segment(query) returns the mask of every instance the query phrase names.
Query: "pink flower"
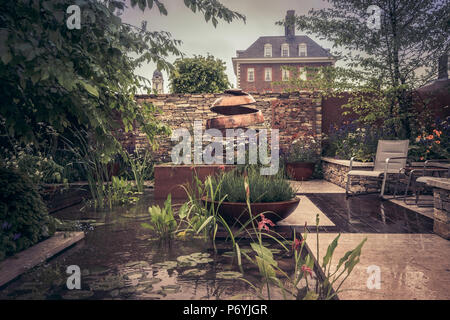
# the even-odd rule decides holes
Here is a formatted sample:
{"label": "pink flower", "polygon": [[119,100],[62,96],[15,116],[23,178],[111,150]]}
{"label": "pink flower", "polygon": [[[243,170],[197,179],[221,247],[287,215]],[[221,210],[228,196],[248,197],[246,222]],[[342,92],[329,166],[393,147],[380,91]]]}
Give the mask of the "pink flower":
{"label": "pink flower", "polygon": [[258,230],[266,229],[264,230],[269,231],[269,229],[268,225],[271,225],[269,226],[273,227],[276,225],[269,219],[265,218],[265,217],[262,213],[261,216],[261,220],[258,224]]}
{"label": "pink flower", "polygon": [[310,268],[305,265],[304,264],[301,268],[301,269],[305,274],[305,278],[307,275],[308,273],[312,278],[312,272],[311,268]]}
{"label": "pink flower", "polygon": [[296,238],[295,239],[292,245],[293,249],[293,250],[297,250],[297,252],[300,248],[303,242],[303,240],[300,240]]}

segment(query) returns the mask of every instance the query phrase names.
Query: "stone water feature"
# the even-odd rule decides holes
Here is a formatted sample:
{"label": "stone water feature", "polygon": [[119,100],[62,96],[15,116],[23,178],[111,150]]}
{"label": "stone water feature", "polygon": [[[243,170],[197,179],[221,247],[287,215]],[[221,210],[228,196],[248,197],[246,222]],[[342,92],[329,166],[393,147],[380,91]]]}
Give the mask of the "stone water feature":
{"label": "stone water feature", "polygon": [[[256,100],[249,94],[239,89],[231,89],[225,91],[223,96],[216,99],[210,108],[211,111],[220,115],[220,116],[208,119],[206,122],[206,129],[219,129],[224,137],[224,146],[231,142],[235,150],[235,141],[243,141],[246,145],[249,140],[241,140],[239,135],[231,139],[226,137],[226,133],[227,129],[243,129],[241,135],[247,129],[254,129],[257,134],[259,129],[264,128],[264,117],[261,111],[255,107]],[[234,165],[206,164],[196,164],[192,165],[178,164],[164,164],[162,165],[156,165],[154,170],[155,180],[155,198],[159,199],[166,198],[170,193],[173,199],[186,199],[186,192],[179,186],[186,183],[191,183],[194,172],[202,181],[209,175],[214,175],[224,170],[226,171],[234,168]],[[223,162],[226,163],[225,157]]]}

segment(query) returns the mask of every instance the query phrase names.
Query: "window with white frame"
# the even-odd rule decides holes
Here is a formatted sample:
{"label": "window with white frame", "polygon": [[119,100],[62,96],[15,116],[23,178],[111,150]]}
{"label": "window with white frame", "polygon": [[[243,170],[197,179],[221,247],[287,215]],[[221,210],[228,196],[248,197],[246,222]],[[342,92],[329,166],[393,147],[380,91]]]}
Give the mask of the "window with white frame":
{"label": "window with white frame", "polygon": [[264,75],[265,81],[272,81],[272,68],[265,68],[264,71]]}
{"label": "window with white frame", "polygon": [[270,44],[265,44],[264,47],[264,57],[272,57],[272,45]]}
{"label": "window with white frame", "polygon": [[282,67],[282,81],[288,81],[290,76],[290,73],[288,69]]}
{"label": "window with white frame", "polygon": [[283,43],[285,44],[282,44],[281,49],[281,56],[284,57],[289,57],[289,45],[287,43]]}
{"label": "window with white frame", "polygon": [[254,82],[254,68],[248,68],[247,71],[247,81],[250,82]]}
{"label": "window with white frame", "polygon": [[307,73],[305,67],[300,67],[299,70],[299,79],[303,80],[307,80]]}
{"label": "window with white frame", "polygon": [[307,45],[305,43],[301,43],[302,44],[299,44],[298,48],[300,58],[301,57],[306,57],[307,55]]}

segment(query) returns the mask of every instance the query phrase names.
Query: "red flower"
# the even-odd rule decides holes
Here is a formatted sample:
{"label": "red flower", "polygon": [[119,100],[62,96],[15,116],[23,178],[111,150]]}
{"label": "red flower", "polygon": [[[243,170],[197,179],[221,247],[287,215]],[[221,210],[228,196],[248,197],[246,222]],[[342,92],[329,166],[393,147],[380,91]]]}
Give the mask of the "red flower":
{"label": "red flower", "polygon": [[271,225],[269,226],[273,227],[276,225],[269,219],[265,218],[265,217],[262,213],[261,215],[261,220],[258,224],[258,230],[262,230],[263,228],[267,231],[269,231],[269,229],[268,225]]}
{"label": "red flower", "polygon": [[300,240],[296,238],[295,239],[292,245],[293,249],[294,250],[298,251],[300,248],[303,242],[303,240]]}
{"label": "red flower", "polygon": [[311,268],[310,268],[305,265],[304,264],[301,268],[301,269],[305,274],[305,278],[307,275],[308,273],[312,278],[312,272]]}
{"label": "red flower", "polygon": [[225,166],[224,165],[220,165],[222,166],[219,166],[219,170],[224,171],[225,170]]}

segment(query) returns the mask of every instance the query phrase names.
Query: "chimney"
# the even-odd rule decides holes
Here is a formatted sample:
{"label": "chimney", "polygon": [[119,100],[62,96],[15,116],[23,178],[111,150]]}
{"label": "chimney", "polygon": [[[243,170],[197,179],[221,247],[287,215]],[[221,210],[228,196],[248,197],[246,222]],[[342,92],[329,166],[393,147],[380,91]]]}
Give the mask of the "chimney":
{"label": "chimney", "polygon": [[448,79],[448,54],[445,54],[439,58],[438,67],[438,79]]}
{"label": "chimney", "polygon": [[292,39],[295,35],[295,21],[294,17],[295,13],[295,10],[288,10],[286,15],[285,22],[285,36]]}

